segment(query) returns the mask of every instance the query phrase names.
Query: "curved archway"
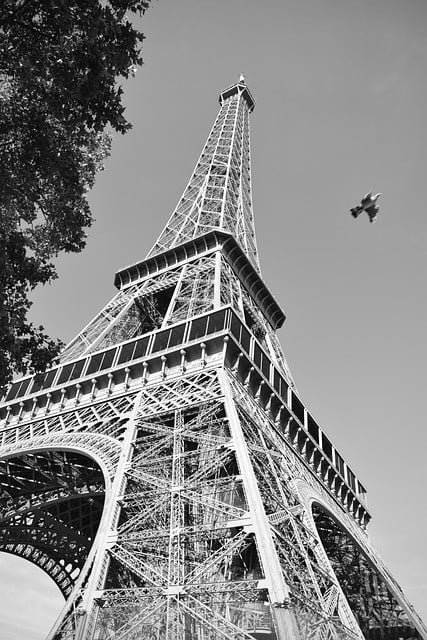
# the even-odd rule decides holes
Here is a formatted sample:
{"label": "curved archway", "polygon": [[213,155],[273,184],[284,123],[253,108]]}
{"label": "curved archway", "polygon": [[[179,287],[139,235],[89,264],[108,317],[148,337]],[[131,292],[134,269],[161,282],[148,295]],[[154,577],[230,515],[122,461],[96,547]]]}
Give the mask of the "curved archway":
{"label": "curved archway", "polygon": [[53,449],[44,449],[19,453],[0,460],[0,550],[28,559],[45,571],[55,582],[65,597],[70,593],[87,558],[102,516],[105,496],[105,484],[103,472],[99,464],[92,458],[76,451]]}
{"label": "curved archway", "polygon": [[380,573],[369,559],[368,555],[329,511],[318,502],[312,502],[312,509],[313,518],[322,544],[344,594],[362,632],[366,640],[422,640],[422,637],[408,614],[393,592],[399,586],[393,585],[391,576],[387,579]]}

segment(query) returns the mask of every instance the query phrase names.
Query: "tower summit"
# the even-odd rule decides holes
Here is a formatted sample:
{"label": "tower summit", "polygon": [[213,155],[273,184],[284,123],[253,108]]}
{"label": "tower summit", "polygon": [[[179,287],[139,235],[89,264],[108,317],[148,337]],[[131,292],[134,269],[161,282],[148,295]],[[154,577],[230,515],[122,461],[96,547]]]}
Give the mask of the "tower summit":
{"label": "tower summit", "polygon": [[234,237],[258,272],[259,262],[256,243],[252,205],[251,182],[249,115],[253,110],[255,104],[242,75],[239,82],[221,93],[219,99],[221,107],[189,182],[166,226],[149,254],[151,256],[215,229],[229,233]]}
{"label": "tower summit", "polygon": [[167,224],[146,259],[116,272],[117,294],[63,351],[60,364],[43,374],[15,380],[0,404],[0,549],[28,559],[49,574],[64,595],[65,605],[48,638],[57,640],[427,640],[427,630],[371,546],[366,530],[370,519],[363,485],[299,398],[275,332],[286,317],[261,277],[252,212],[249,122],[255,104],[243,78],[220,94],[220,110],[189,182]]}

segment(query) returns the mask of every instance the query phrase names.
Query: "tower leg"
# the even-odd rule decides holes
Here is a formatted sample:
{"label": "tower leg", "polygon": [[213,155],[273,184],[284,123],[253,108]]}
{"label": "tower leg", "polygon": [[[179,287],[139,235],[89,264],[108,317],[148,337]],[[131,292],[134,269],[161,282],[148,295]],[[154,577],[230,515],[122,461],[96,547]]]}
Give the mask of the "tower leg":
{"label": "tower leg", "polygon": [[289,588],[284,579],[277,551],[272,536],[272,532],[263,505],[258,485],[242,430],[229,381],[224,371],[220,370],[218,374],[225,398],[225,408],[228,419],[237,461],[243,478],[243,483],[249,507],[260,559],[263,567],[272,610],[277,630],[278,640],[304,640],[300,634],[295,615],[292,611]]}

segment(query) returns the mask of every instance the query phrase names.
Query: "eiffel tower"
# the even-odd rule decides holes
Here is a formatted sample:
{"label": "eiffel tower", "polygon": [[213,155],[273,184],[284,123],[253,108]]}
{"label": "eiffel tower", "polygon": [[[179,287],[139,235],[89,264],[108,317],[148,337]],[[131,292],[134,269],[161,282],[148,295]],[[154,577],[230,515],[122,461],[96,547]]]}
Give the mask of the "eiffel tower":
{"label": "eiffel tower", "polygon": [[366,529],[370,519],[365,488],[301,401],[275,333],[286,317],[261,277],[252,212],[249,119],[255,103],[243,77],[220,94],[220,110],[189,182],[174,212],[145,260],[118,271],[114,282],[119,292],[64,350],[59,363],[46,372],[14,381],[0,404],[1,550],[23,557],[44,570],[55,582],[66,600],[49,640],[427,640],[427,630],[372,547]]}

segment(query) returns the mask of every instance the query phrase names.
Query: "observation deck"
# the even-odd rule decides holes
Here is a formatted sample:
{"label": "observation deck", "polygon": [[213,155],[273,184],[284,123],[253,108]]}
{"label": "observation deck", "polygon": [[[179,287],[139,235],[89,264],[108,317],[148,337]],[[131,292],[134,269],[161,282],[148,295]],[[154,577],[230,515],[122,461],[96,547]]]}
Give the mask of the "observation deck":
{"label": "observation deck", "polygon": [[246,86],[243,75],[239,81],[239,82],[231,86],[222,92],[219,97],[219,103],[222,105],[224,101],[236,94],[241,94],[246,101],[248,105],[249,112],[251,113],[255,106],[255,102],[249,90]]}

